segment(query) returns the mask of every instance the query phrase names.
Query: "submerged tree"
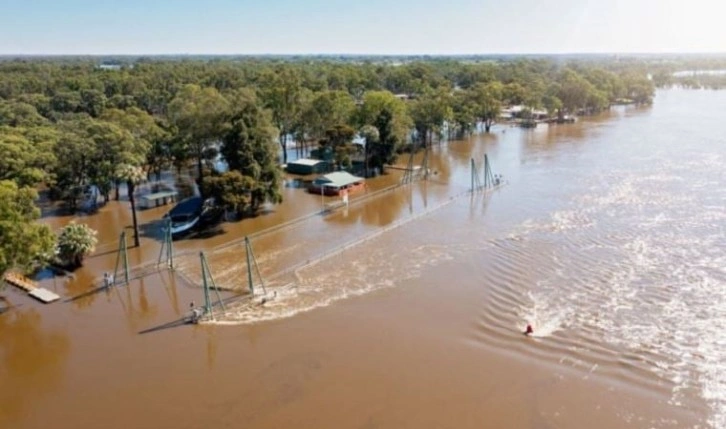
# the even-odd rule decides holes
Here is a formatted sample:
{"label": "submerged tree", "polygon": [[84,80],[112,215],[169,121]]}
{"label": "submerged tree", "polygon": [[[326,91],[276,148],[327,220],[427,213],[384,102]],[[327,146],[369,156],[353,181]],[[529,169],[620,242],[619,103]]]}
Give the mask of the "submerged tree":
{"label": "submerged tree", "polygon": [[455,132],[455,136],[458,138],[462,138],[475,130],[477,121],[476,112],[477,107],[472,98],[470,91],[461,90],[454,92],[452,110],[453,108],[453,125],[450,129],[450,132]]}
{"label": "submerged tree", "polygon": [[97,232],[89,227],[85,224],[79,224],[72,222],[61,229],[58,239],[58,256],[62,262],[73,267],[78,267],[82,265],[84,257],[94,251],[97,243]]}
{"label": "submerged tree", "polygon": [[364,139],[365,143],[364,152],[364,176],[369,178],[369,165],[370,157],[373,152],[372,150],[374,146],[379,141],[380,135],[379,131],[375,126],[371,125],[364,125],[359,132],[360,136]]}
{"label": "submerged tree", "polygon": [[346,125],[337,125],[325,131],[325,138],[320,140],[320,144],[321,148],[330,148],[334,154],[336,163],[339,168],[350,168],[352,165],[352,156],[355,152],[355,148],[352,141],[356,133],[354,129]]}
{"label": "submerged tree", "polygon": [[279,142],[283,156],[283,163],[287,163],[287,143],[288,135],[294,131],[295,125],[301,113],[299,101],[302,95],[301,78],[298,71],[289,67],[282,67],[275,72],[265,75],[263,80],[262,97],[266,105],[272,112],[273,121],[279,131]]}
{"label": "submerged tree", "polygon": [[96,156],[97,150],[93,142],[88,138],[83,130],[83,121],[72,121],[59,124],[60,131],[58,143],[55,152],[57,159],[60,160],[51,171],[55,179],[52,185],[52,190],[56,196],[66,202],[71,211],[75,211],[83,194],[82,188],[92,182],[92,164]]}
{"label": "submerged tree", "polygon": [[441,89],[428,91],[413,102],[410,108],[410,114],[413,120],[418,137],[423,144],[427,145],[432,143],[434,135],[440,135],[444,124],[453,119],[452,98],[449,94],[448,90],[441,88]]}
{"label": "submerged tree", "polygon": [[115,190],[115,199],[117,202],[120,198],[119,188],[121,179],[117,173],[120,166],[126,164],[140,165],[144,162],[149,146],[148,142],[143,139],[134,137],[128,129],[121,125],[105,121],[90,121],[87,125],[85,131],[87,138],[93,142],[95,150],[93,161],[89,167],[91,179],[99,188],[107,201],[112,186]]}
{"label": "submerged tree", "polygon": [[369,91],[364,94],[362,103],[357,112],[358,126],[371,125],[376,126],[376,122],[383,111],[387,110],[390,116],[391,128],[392,134],[396,136],[397,141],[401,143],[405,143],[411,131],[413,124],[405,102],[397,97],[392,93],[388,91]]}
{"label": "submerged tree", "polygon": [[[238,101],[231,119],[227,126],[227,131],[222,138],[221,152],[229,166],[230,172],[234,171],[239,172],[241,176],[248,178],[245,190],[250,196],[249,206],[244,209],[255,213],[264,202],[277,203],[282,201],[280,189],[282,179],[280,169],[277,163],[277,151],[275,143],[275,130],[271,122],[269,111],[262,109],[254,98]],[[232,177],[226,177],[225,180],[232,180]]]}
{"label": "submerged tree", "polygon": [[501,110],[503,94],[503,85],[499,82],[491,82],[484,84],[477,84],[472,90],[472,99],[474,107],[475,116],[484,124],[485,132],[489,132],[492,126],[496,122]]}
{"label": "submerged tree", "polygon": [[255,182],[251,177],[242,175],[239,171],[232,170],[218,175],[206,176],[204,179],[204,185],[207,190],[209,196],[213,197],[219,205],[223,207],[226,212],[231,212],[237,215],[247,212],[251,212],[252,190],[255,186]]}
{"label": "submerged tree", "polygon": [[168,166],[170,162],[169,147],[169,136],[154,117],[136,107],[132,107],[126,110],[112,109],[107,110],[102,114],[102,119],[115,124],[128,131],[134,140],[134,146],[139,153],[138,161],[144,161],[149,170],[149,173],[156,173],[158,179],[162,169]]}
{"label": "submerged tree", "polygon": [[201,182],[203,175],[203,160],[211,154],[210,149],[213,144],[218,141],[223,132],[223,126],[229,111],[229,101],[214,88],[203,88],[197,85],[190,84],[184,86],[169,104],[169,118],[172,124],[176,126],[189,154],[197,161],[198,177]]}
{"label": "submerged tree", "polygon": [[655,86],[652,80],[650,80],[644,75],[640,75],[633,72],[622,75],[622,79],[624,87],[625,96],[633,101],[637,104],[651,104],[655,93]]}
{"label": "submerged tree", "polygon": [[400,144],[397,136],[394,130],[394,125],[392,113],[385,107],[379,114],[375,120],[373,128],[376,132],[371,135],[371,147],[368,149],[368,139],[366,139],[366,144],[368,167],[379,171],[385,174],[385,165],[393,164],[396,160]]}

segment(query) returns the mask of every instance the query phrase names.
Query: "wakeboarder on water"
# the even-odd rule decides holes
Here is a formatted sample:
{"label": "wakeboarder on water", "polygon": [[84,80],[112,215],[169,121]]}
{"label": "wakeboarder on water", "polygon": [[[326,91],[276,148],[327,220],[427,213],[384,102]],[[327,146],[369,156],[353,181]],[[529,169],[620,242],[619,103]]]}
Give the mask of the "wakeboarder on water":
{"label": "wakeboarder on water", "polygon": [[531,324],[527,324],[526,329],[524,333],[524,335],[529,336],[533,334],[533,329]]}

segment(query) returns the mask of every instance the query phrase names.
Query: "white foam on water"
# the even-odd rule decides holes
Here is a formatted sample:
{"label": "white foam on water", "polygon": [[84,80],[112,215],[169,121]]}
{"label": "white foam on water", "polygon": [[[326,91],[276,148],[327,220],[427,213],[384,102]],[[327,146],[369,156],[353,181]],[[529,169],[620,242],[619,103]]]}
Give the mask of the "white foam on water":
{"label": "white foam on water", "polygon": [[398,232],[393,231],[388,235],[379,237],[356,246],[355,251],[342,253],[314,265],[303,267],[295,273],[295,280],[281,289],[271,286],[267,288],[269,292],[278,292],[276,297],[261,305],[250,305],[245,302],[228,306],[228,310],[209,323],[232,325],[255,323],[291,317],[301,313],[328,306],[337,301],[359,296],[378,290],[392,287],[406,280],[419,277],[424,269],[452,259],[451,245],[421,244],[391,252],[395,245],[385,244],[386,252],[377,251],[377,246],[381,246],[380,240],[396,240],[395,236]]}
{"label": "white foam on water", "polygon": [[517,320],[524,321],[516,328],[521,332],[525,331],[527,324],[531,325],[533,329],[531,336],[541,338],[550,336],[559,330],[567,327],[572,315],[571,308],[551,304],[547,297],[540,295],[536,292],[529,292],[527,295],[527,303],[518,307],[517,312]]}
{"label": "white foam on water", "polygon": [[[721,157],[708,157],[701,160],[682,163],[664,162],[653,172],[642,174],[625,171],[606,173],[606,181],[598,178],[585,195],[574,198],[569,208],[552,213],[549,218],[524,221],[509,237],[511,246],[527,246],[529,242],[557,243],[552,254],[538,259],[567,260],[560,268],[542,271],[543,279],[533,286],[526,303],[518,307],[517,316],[523,324],[532,323],[536,335],[549,336],[561,330],[576,336],[577,329],[596,334],[615,356],[622,349],[628,353],[622,358],[672,385],[671,405],[687,406],[686,399],[695,392],[708,403],[712,412],[707,423],[714,429],[726,428],[726,238],[723,233],[726,222],[726,183],[714,189],[713,169],[726,170]],[[684,179],[683,171],[699,171],[705,174]]]}

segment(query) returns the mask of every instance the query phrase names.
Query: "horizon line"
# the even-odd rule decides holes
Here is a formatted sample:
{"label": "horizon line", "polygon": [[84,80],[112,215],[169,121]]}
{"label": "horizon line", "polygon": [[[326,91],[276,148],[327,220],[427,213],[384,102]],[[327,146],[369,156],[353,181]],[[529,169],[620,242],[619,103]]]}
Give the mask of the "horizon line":
{"label": "horizon line", "polygon": [[67,53],[0,53],[0,57],[90,57],[113,56],[135,57],[152,56],[226,56],[230,57],[237,56],[251,57],[274,56],[283,57],[306,56],[310,57],[315,56],[384,57],[465,57],[488,56],[569,56],[576,55],[609,56],[615,55],[632,56],[649,55],[653,56],[692,55],[726,55],[726,51],[694,51],[690,52],[676,51],[660,52],[646,51],[638,52],[634,51],[630,52],[595,52],[580,51],[582,52],[551,52],[547,53],[525,52],[502,52],[480,53],[360,53],[333,52],[327,53],[197,53]]}

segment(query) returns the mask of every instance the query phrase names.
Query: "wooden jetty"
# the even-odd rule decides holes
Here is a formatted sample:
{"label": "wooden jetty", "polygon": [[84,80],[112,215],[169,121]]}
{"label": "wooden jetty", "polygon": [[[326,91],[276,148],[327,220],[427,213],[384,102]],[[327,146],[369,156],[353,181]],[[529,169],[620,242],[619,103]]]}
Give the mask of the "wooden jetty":
{"label": "wooden jetty", "polygon": [[50,303],[60,299],[60,296],[51,291],[37,286],[37,283],[18,273],[9,272],[4,275],[4,281],[25,291],[34,298],[44,303]]}

